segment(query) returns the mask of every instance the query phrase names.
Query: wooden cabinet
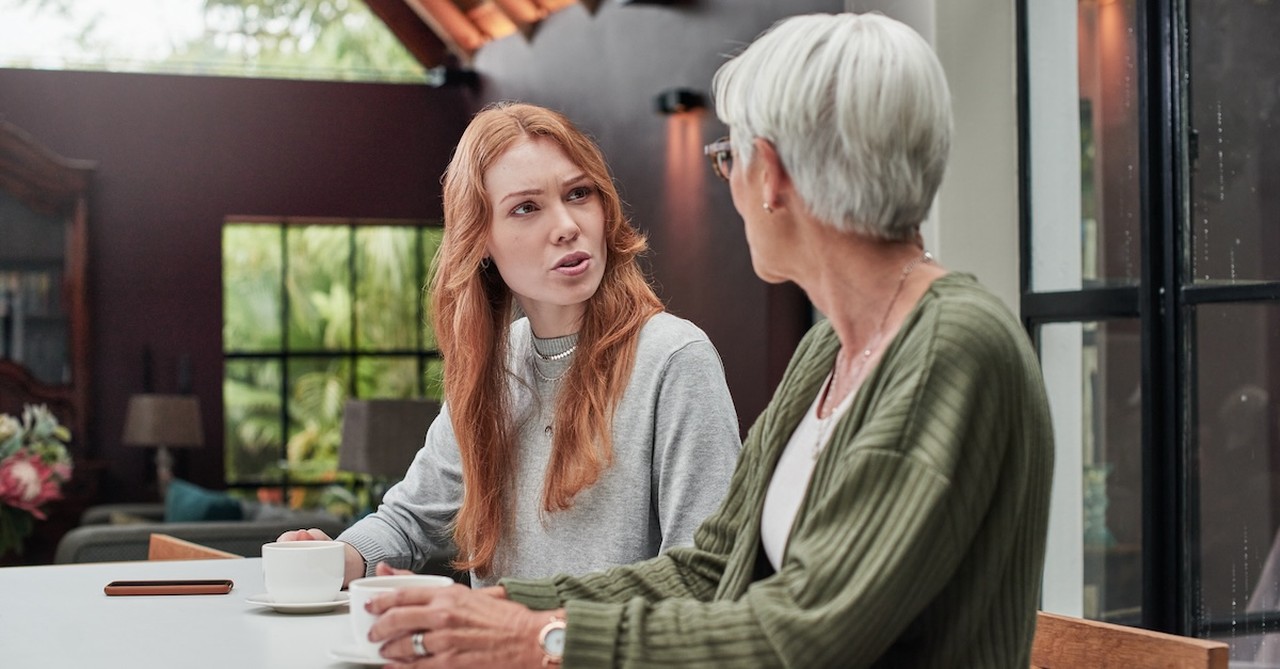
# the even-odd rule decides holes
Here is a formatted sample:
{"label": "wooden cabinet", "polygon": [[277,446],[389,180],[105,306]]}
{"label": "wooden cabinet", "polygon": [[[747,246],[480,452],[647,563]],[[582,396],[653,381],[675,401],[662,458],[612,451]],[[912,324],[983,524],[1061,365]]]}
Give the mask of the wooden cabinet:
{"label": "wooden cabinet", "polygon": [[72,430],[73,450],[84,453],[89,407],[89,310],[86,281],[88,258],[88,187],[94,164],[87,161],[66,159],[54,153],[22,130],[0,119],[0,412],[18,414],[25,403],[44,403]]}

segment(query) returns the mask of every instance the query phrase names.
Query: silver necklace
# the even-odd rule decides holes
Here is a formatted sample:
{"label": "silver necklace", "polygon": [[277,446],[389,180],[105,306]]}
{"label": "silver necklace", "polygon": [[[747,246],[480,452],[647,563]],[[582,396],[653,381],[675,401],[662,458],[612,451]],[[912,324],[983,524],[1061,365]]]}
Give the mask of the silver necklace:
{"label": "silver necklace", "polygon": [[544,381],[553,383],[560,380],[567,373],[568,369],[564,370],[558,375],[554,377],[549,377],[542,373],[537,364],[538,359],[548,362],[552,362],[562,360],[574,354],[577,347],[576,341],[572,346],[562,352],[550,355],[543,354],[537,349],[536,345],[531,347],[535,355],[531,360],[532,367],[536,375]]}
{"label": "silver necklace", "polygon": [[542,380],[551,383],[557,382],[563,378],[568,371],[567,368],[558,375],[554,377],[549,377],[543,374],[534,360],[532,366],[536,376]]}
{"label": "silver necklace", "polygon": [[[855,381],[859,378],[873,353],[878,347],[887,321],[909,275],[918,265],[932,262],[933,256],[925,250],[922,255],[912,260],[904,266],[894,292],[880,320],[876,330],[868,339],[865,347],[856,361],[857,367],[851,376]],[[816,460],[826,445],[827,434],[839,404],[831,407],[827,415],[822,417],[822,408],[827,403],[829,393],[835,385],[838,372],[840,368],[840,358],[844,351],[843,346],[837,353],[832,372],[824,386],[818,408],[818,418],[819,424],[818,437],[813,449],[812,456]],[[850,389],[850,394],[856,389]]]}
{"label": "silver necklace", "polygon": [[557,361],[568,357],[574,353],[576,349],[576,344],[562,352],[548,356],[541,353],[535,347],[534,350],[535,354],[541,359],[545,361]]}

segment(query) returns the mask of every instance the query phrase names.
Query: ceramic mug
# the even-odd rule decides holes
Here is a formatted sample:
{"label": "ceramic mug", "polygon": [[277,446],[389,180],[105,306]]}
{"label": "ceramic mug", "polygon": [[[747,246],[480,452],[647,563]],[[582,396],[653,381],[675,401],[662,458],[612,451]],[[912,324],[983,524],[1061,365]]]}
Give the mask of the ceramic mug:
{"label": "ceramic mug", "polygon": [[353,580],[347,585],[350,597],[349,616],[352,630],[357,648],[362,656],[371,658],[379,656],[382,643],[376,643],[368,641],[368,633],[377,617],[365,609],[365,604],[371,599],[382,593],[410,587],[446,587],[455,583],[452,578],[436,575],[405,575],[372,576]]}
{"label": "ceramic mug", "polygon": [[342,586],[345,566],[345,543],[336,541],[289,541],[268,543],[262,546],[262,560],[264,580],[268,596],[276,603],[322,603],[335,601]]}

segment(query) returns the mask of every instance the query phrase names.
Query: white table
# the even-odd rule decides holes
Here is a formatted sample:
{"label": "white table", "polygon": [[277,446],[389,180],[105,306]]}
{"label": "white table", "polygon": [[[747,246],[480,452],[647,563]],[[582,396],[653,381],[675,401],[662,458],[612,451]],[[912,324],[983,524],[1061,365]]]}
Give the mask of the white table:
{"label": "white table", "polygon": [[[0,666],[6,669],[94,667],[139,669],[180,667],[202,669],[355,667],[331,658],[330,649],[353,644],[346,606],[320,614],[284,614],[248,603],[245,598],[264,592],[260,558],[188,561],[126,562],[0,568]],[[232,578],[233,591],[225,595],[144,596],[105,596],[102,587],[112,580],[171,579],[181,578]]]}

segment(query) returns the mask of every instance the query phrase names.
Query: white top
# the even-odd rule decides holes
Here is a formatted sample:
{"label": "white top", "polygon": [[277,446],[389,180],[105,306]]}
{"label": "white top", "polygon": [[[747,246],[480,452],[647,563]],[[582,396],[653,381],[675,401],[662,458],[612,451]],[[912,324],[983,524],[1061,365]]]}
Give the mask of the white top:
{"label": "white top", "polygon": [[817,460],[817,456],[830,439],[834,426],[851,406],[855,391],[849,391],[826,420],[817,417],[820,400],[831,381],[831,373],[815,397],[811,406],[795,429],[778,461],[766,495],[761,521],[761,540],[767,557],[775,570],[780,569],[796,515],[807,491]]}
{"label": "white top", "polygon": [[[320,614],[281,614],[245,600],[265,592],[260,558],[183,561],[145,561],[0,568],[0,666],[8,668],[45,667],[101,667],[139,669],[211,669],[267,667],[274,669],[351,668],[330,652],[354,644],[346,606]],[[102,588],[111,580],[177,579],[181,578],[232,578],[235,586],[229,595],[140,596],[106,596]]]}

